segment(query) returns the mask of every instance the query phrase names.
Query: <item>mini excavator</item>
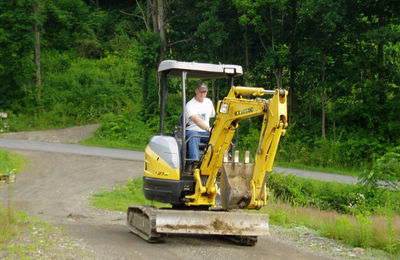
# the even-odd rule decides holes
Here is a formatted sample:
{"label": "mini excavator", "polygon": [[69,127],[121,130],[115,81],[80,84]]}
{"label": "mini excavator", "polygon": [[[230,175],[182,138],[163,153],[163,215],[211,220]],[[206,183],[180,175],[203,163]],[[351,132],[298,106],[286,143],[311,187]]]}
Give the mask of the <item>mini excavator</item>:
{"label": "mini excavator", "polygon": [[[257,210],[266,205],[269,194],[266,184],[266,178],[271,170],[281,136],[285,134],[287,126],[287,91],[282,89],[268,90],[261,88],[234,86],[234,78],[243,75],[243,68],[238,65],[224,65],[166,60],[160,63],[158,70],[161,77],[161,105],[159,134],[152,137],[145,150],[143,192],[146,199],[171,204],[173,208],[159,208],[141,205],[130,205],[127,214],[127,225],[130,231],[149,242],[164,242],[168,234],[199,234],[220,235],[240,245],[256,245],[259,236],[269,235],[269,214],[253,214],[244,212],[243,209]],[[199,143],[200,158],[195,169],[191,168],[191,160],[187,158],[187,148],[185,116],[181,116],[178,125],[173,132],[164,134],[164,126],[167,77],[181,77],[182,91],[182,114],[185,115],[186,93],[186,80],[190,78],[201,79],[216,79],[225,78],[229,80],[230,90],[227,96],[217,104],[217,115],[208,144]],[[244,162],[240,164],[238,151],[233,150],[232,141],[242,119],[263,116],[263,120],[260,137],[253,165],[249,159],[249,152],[245,153]],[[262,97],[269,94],[268,99]]]}

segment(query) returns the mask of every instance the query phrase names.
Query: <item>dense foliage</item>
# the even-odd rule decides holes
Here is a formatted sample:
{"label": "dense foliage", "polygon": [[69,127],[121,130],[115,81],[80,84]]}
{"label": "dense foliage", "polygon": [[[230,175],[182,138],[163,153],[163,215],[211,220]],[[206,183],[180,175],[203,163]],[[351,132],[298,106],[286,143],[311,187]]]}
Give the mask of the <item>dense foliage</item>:
{"label": "dense foliage", "polygon": [[[281,86],[289,90],[289,130],[282,142],[277,160],[285,162],[296,162],[323,167],[363,169],[390,150],[400,145],[400,121],[397,115],[400,108],[400,82],[399,63],[400,43],[399,6],[397,1],[359,0],[298,0],[202,1],[186,0],[120,1],[98,0],[13,0],[0,2],[0,111],[9,112],[6,130],[18,130],[42,126],[55,127],[94,122],[107,115],[98,136],[111,139],[127,138],[133,142],[147,143],[148,136],[157,132],[159,89],[158,77],[155,72],[160,61],[164,59],[172,59],[201,62],[241,64],[246,74],[235,81],[237,85],[259,86],[270,89]],[[258,137],[260,118],[241,123],[239,149],[252,149]],[[180,97],[179,82],[169,80],[168,100],[172,102],[167,112],[167,128],[172,127],[180,112]],[[215,100],[224,96],[228,92],[226,80],[215,80]],[[18,125],[17,118],[27,118],[25,126]],[[40,70],[34,61],[40,57]],[[194,82],[189,84],[188,96],[193,87]],[[40,47],[40,56],[34,49]]]}
{"label": "dense foliage", "polygon": [[[387,199],[386,190],[382,189],[372,189],[368,186],[344,184],[336,182],[328,182],[316,180],[300,178],[292,175],[285,175],[278,173],[273,173],[268,176],[267,185],[275,197],[292,204],[298,206],[314,207],[322,210],[335,211],[347,214],[363,214],[368,211],[377,214],[382,214],[383,208]],[[393,208],[400,213],[399,192],[389,192]]]}

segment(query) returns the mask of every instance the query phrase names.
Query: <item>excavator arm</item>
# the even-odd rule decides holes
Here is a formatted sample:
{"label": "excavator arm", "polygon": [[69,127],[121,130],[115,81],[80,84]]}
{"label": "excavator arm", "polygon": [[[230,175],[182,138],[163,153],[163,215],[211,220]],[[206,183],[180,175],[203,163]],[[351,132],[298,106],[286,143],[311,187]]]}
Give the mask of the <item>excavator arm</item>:
{"label": "excavator arm", "polygon": [[[218,190],[217,183],[217,176],[221,174],[220,192],[222,207],[226,209],[241,208],[258,209],[265,205],[268,195],[265,183],[267,175],[271,170],[281,135],[285,133],[287,125],[287,91],[280,89],[273,91],[261,88],[239,87],[232,87],[227,97],[220,101],[217,108],[218,118],[214,124],[213,129],[206,152],[199,168],[195,170],[194,175],[196,182],[195,194],[185,197],[191,201],[185,204],[189,206],[214,205]],[[228,149],[241,120],[263,115],[263,123],[254,164],[224,163],[224,155]],[[263,99],[258,97],[267,94],[273,94],[271,99]]]}

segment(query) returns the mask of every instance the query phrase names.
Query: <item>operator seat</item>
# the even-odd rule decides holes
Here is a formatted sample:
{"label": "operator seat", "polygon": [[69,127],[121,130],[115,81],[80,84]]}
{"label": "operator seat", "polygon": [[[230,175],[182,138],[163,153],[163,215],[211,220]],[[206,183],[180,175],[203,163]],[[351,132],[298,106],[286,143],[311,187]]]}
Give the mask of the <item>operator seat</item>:
{"label": "operator seat", "polygon": [[[200,158],[204,153],[204,151],[208,144],[206,143],[199,143],[199,152]],[[183,125],[183,114],[181,114],[179,118],[178,127],[182,127]],[[187,152],[186,154],[187,158],[189,154],[188,151],[188,147],[186,147]]]}

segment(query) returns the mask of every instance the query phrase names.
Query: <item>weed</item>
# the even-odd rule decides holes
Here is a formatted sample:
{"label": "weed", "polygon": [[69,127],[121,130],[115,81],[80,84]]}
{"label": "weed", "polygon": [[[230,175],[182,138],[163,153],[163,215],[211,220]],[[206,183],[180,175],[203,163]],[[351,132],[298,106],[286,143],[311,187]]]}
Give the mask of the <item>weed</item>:
{"label": "weed", "polygon": [[28,162],[27,159],[20,155],[15,153],[12,153],[6,150],[0,149],[0,173],[5,174],[10,174],[10,175],[23,171]]}
{"label": "weed", "polygon": [[358,220],[359,230],[359,243],[363,248],[367,248],[371,246],[374,235],[372,228],[372,221],[370,221],[370,212],[366,211],[362,214],[360,214],[356,216],[357,220]]}
{"label": "weed", "polygon": [[361,172],[359,177],[360,181],[363,185],[371,187],[375,189],[383,185],[386,188],[393,190],[397,190],[398,186],[396,182],[398,179],[396,170],[398,166],[400,157],[400,145],[399,147],[395,147],[385,154],[380,158],[376,160],[375,164],[369,169],[365,170]]}
{"label": "weed", "polygon": [[399,244],[398,240],[395,235],[395,231],[393,227],[393,213],[390,198],[389,192],[386,192],[387,196],[387,214],[386,214],[388,226],[387,227],[387,238],[388,242],[385,248],[391,254],[392,254],[397,250],[398,242]]}
{"label": "weed", "polygon": [[15,247],[16,246],[12,245],[10,247],[10,252],[11,258],[13,258],[16,252],[15,251]]}
{"label": "weed", "polygon": [[347,216],[343,216],[342,219],[337,218],[336,220],[335,227],[336,233],[334,237],[336,239],[344,241],[350,244],[352,244],[353,240],[352,242],[353,238],[349,235],[352,233],[353,233],[353,227],[350,223],[350,221],[345,217]]}
{"label": "weed", "polygon": [[111,191],[104,189],[99,190],[90,197],[91,205],[97,207],[104,209],[126,211],[129,204],[151,205],[161,207],[169,206],[167,204],[159,203],[147,200],[143,196],[141,188],[142,188],[143,182],[141,178],[135,179],[129,178],[128,182],[123,185],[118,185]]}

